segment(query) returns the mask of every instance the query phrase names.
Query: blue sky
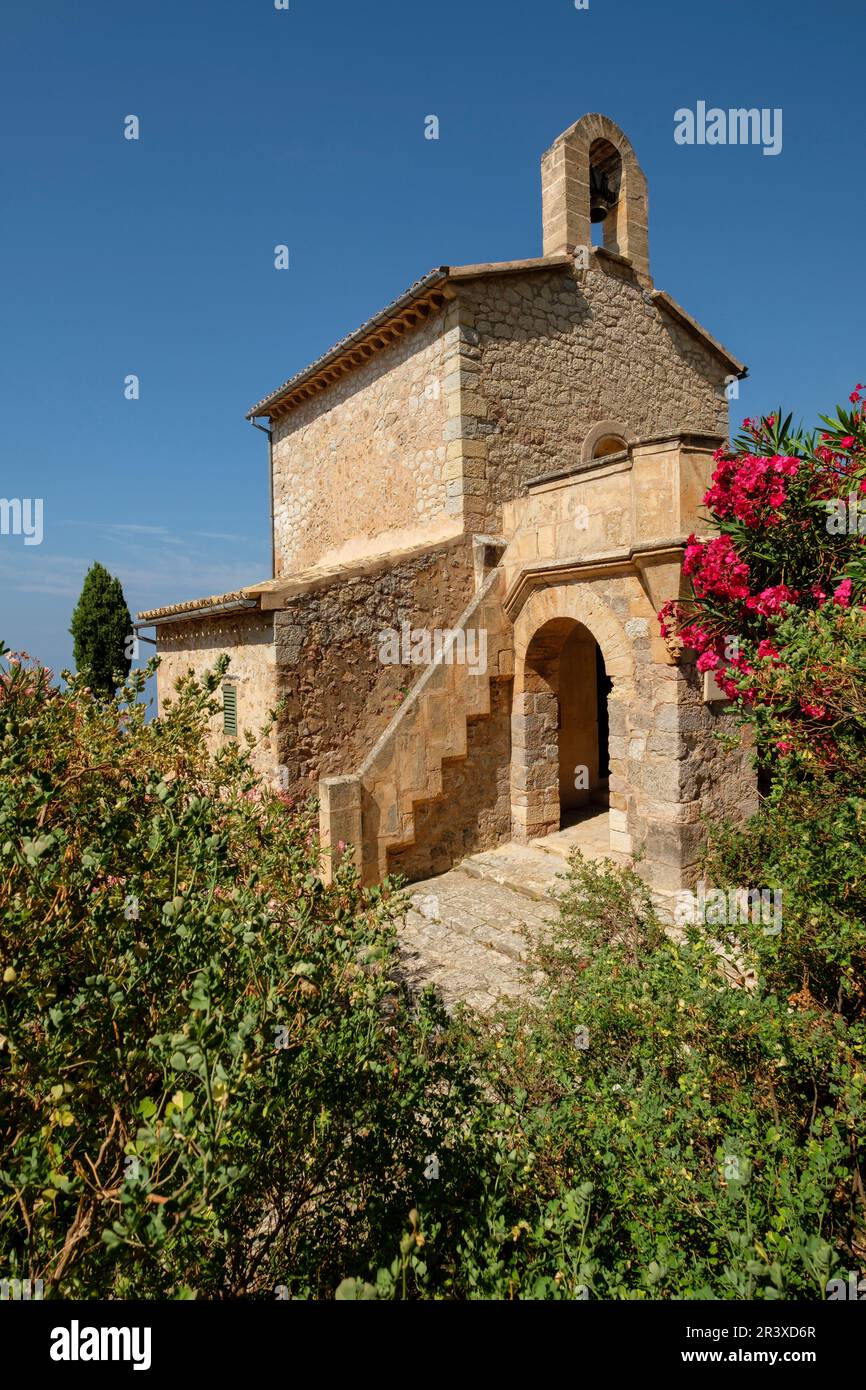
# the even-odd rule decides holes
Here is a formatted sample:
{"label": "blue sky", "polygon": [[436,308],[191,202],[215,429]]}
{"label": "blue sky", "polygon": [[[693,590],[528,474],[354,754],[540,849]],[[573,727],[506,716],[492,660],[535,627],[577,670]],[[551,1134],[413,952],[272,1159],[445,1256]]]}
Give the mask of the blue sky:
{"label": "blue sky", "polygon": [[[809,421],[866,377],[862,251],[866,214],[863,55],[866,13],[858,0],[594,0],[580,12],[572,0],[291,0],[288,12],[268,0],[41,0],[4,6],[0,55],[3,215],[0,219],[3,367],[0,377],[0,497],[44,498],[44,541],[37,546],[0,534],[0,636],[58,669],[71,663],[70,616],[88,563],[97,559],[121,578],[132,611],[233,588],[269,574],[266,442],[243,418],[248,407],[437,264],[517,258],[541,253],[539,156],[565,127],[591,109],[608,113],[630,136],[649,180],[653,277],[751,368],[737,405],[740,418],[784,404]],[[704,100],[709,106],[783,109],[783,146],[775,158],[754,147],[681,146],[674,142],[674,111]],[[273,269],[277,243],[290,246],[291,269]],[[140,119],[140,140],[123,139],[124,117]],[[124,378],[140,378],[140,400],[124,399]],[[439,117],[440,140],[424,139],[425,117]]]}

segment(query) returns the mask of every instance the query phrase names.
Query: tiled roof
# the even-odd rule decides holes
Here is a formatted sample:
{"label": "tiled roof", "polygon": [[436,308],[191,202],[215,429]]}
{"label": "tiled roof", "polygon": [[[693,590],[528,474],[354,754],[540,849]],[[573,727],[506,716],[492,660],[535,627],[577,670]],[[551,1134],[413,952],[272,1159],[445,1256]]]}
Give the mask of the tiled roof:
{"label": "tiled roof", "polygon": [[178,615],[194,614],[199,611],[229,605],[254,603],[249,594],[257,592],[254,587],[249,591],[243,590],[207,597],[190,600],[185,602],[139,612],[136,620],[142,624],[161,619]]}
{"label": "tiled roof", "polygon": [[272,406],[292,394],[301,386],[328,366],[334,364],[353,348],[357,350],[363,340],[390,321],[401,311],[429,296],[431,290],[448,279],[449,267],[437,267],[417,281],[403,294],[351,333],[347,335],[316,360],[260,401],[247,412],[247,419],[270,415]]}

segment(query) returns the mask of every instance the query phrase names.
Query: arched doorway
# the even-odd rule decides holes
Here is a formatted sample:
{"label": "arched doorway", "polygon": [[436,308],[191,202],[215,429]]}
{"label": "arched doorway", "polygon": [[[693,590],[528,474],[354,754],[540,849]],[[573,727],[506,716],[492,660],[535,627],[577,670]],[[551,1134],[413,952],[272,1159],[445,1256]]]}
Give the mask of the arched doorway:
{"label": "arched doorway", "polygon": [[612,687],[598,643],[581,621],[568,617],[551,618],[536,631],[527,647],[523,677],[524,696],[531,700],[531,710],[523,730],[522,760],[527,790],[536,809],[535,821],[549,830],[565,827],[608,803],[609,756],[608,751],[608,697]]}
{"label": "arched doorway", "polygon": [[582,624],[575,622],[572,630],[565,639],[560,653],[557,683],[560,825],[567,825],[592,805],[607,805],[609,796],[609,726],[607,700],[613,685],[606,672],[602,652],[594,638]]}

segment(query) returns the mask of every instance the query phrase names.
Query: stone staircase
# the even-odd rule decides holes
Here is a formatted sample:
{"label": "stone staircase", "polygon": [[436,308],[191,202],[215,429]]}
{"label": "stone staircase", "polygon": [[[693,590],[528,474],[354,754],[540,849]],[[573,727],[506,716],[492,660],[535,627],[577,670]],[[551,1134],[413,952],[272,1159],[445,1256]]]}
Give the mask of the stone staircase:
{"label": "stone staircase", "polygon": [[609,851],[609,817],[607,811],[592,811],[568,828],[526,844],[512,842],[466,859],[447,873],[412,885],[406,890],[411,903],[399,931],[404,977],[414,989],[433,983],[449,1010],[461,1001],[480,1011],[489,1011],[502,996],[515,997],[531,988],[533,980],[525,966],[529,938],[542,931],[557,912],[556,901],[571,850],[576,846],[590,859],[608,858],[621,865],[627,862],[625,855]]}
{"label": "stone staircase", "polygon": [[[435,801],[442,795],[442,764],[467,756],[467,721],[490,714],[490,681],[510,677],[512,658],[509,625],[502,606],[503,572],[495,567],[485,578],[431,663],[425,669],[355,775],[322,779],[320,786],[320,839],[323,846],[326,878],[330,876],[330,864],[341,843],[353,847],[363,884],[379,883],[389,871],[388,854],[415,842],[415,806]],[[467,643],[467,633],[486,633],[486,670],[483,674],[455,656],[459,642]]]}

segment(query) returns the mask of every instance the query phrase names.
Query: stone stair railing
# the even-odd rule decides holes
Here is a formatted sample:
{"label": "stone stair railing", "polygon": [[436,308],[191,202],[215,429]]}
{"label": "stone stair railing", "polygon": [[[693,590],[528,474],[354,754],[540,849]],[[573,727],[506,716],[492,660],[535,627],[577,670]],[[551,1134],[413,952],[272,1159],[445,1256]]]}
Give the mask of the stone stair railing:
{"label": "stone stair railing", "polygon": [[[504,574],[495,567],[480,581],[480,586],[454,626],[443,633],[443,641],[357,772],[351,775],[325,778],[320,781],[320,836],[326,881],[331,879],[334,865],[349,845],[364,885],[378,883],[388,873],[388,853],[415,843],[415,806],[441,797],[443,762],[467,756],[467,721],[490,714],[490,680],[511,676],[512,649],[510,624],[503,608]],[[468,650],[467,633],[473,634],[477,646],[479,633],[486,632],[486,667],[483,673],[455,657]]]}

